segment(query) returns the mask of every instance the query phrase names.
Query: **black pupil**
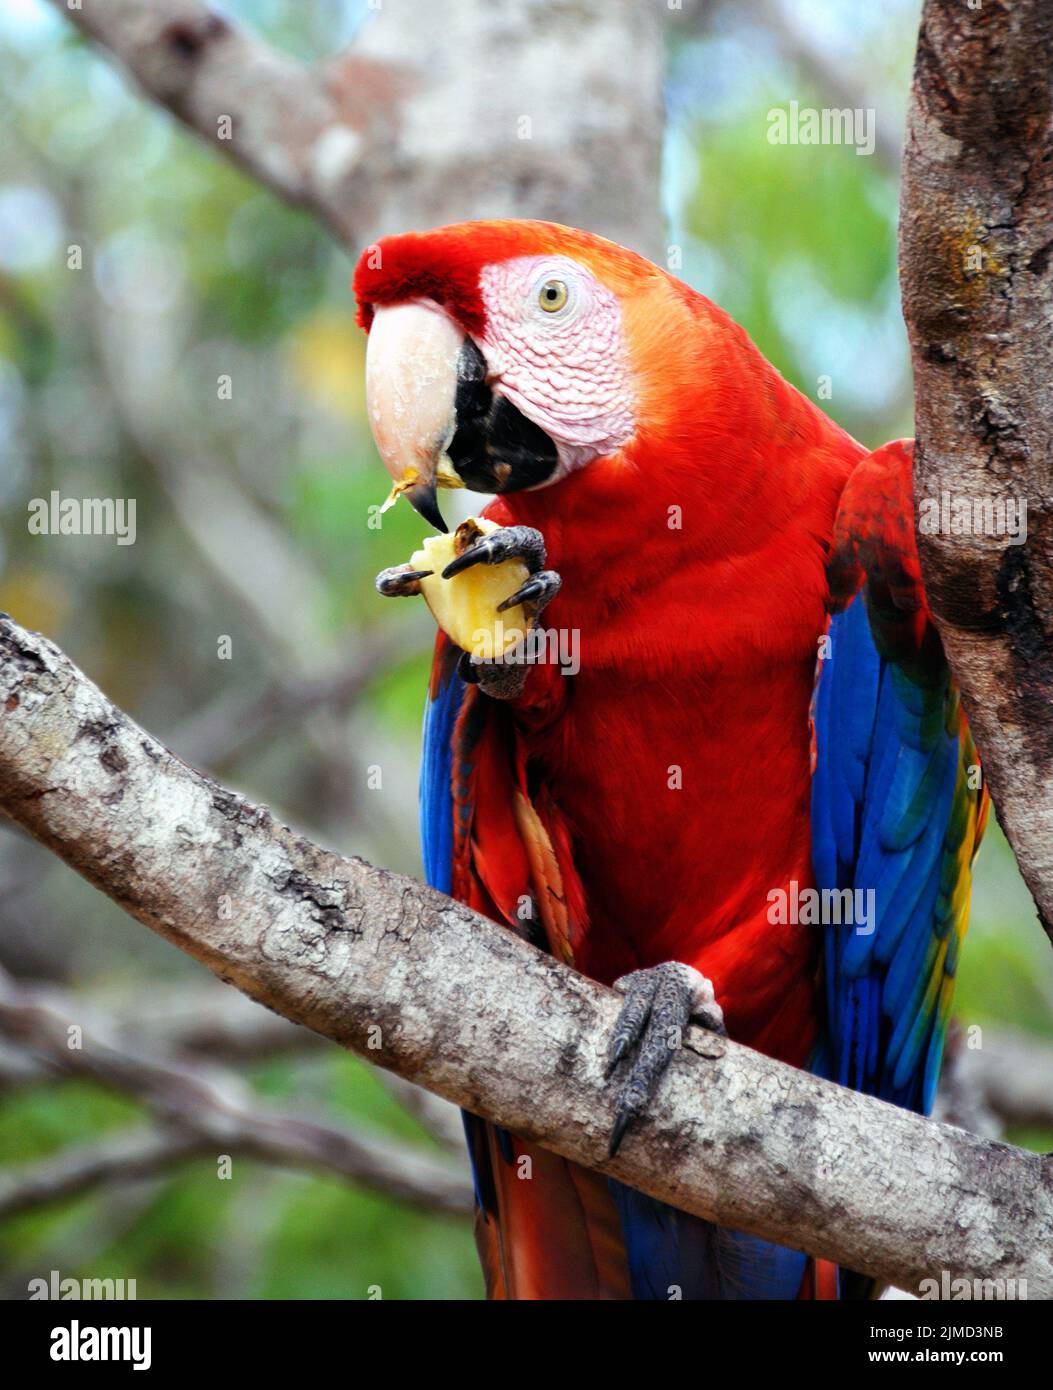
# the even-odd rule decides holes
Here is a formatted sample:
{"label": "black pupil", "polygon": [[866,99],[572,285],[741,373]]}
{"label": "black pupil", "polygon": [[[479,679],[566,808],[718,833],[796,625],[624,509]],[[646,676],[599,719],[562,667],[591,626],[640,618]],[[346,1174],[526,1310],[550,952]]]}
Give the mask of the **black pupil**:
{"label": "black pupil", "polygon": [[558,289],[554,286],[548,286],[545,291],[546,297],[549,302],[553,302],[558,296]]}

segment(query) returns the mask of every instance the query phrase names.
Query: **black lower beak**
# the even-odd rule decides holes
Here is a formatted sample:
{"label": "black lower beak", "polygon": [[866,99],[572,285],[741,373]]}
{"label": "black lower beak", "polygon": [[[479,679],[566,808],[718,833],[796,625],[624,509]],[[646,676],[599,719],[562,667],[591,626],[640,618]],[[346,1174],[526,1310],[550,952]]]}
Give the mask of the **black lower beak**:
{"label": "black lower beak", "polygon": [[405,497],[416,511],[435,528],[442,533],[447,533],[448,529],[438,505],[435,480],[426,482],[422,480],[404,491]]}
{"label": "black lower beak", "polygon": [[483,492],[506,493],[536,486],[550,478],[558,466],[558,454],[554,443],[546,433],[503,397],[495,396],[486,380],[487,370],[485,359],[472,339],[466,337],[458,363],[458,380],[455,403],[455,431],[446,451],[455,470],[469,489]]}

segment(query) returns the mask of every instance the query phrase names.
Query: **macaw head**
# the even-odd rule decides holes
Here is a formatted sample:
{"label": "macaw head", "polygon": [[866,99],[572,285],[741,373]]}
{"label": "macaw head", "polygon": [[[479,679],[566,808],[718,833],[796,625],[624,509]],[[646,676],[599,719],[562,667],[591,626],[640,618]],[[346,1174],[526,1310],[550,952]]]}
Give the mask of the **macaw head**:
{"label": "macaw head", "polygon": [[668,344],[692,316],[682,286],[644,258],[593,235],[553,224],[523,221],[469,223],[385,238],[362,254],[353,279],[361,325],[368,330],[367,409],[376,444],[397,488],[435,527],[446,529],[437,505],[436,486],[458,486],[501,494],[544,488],[600,459],[617,458],[639,435],[642,421],[661,417],[669,404]]}

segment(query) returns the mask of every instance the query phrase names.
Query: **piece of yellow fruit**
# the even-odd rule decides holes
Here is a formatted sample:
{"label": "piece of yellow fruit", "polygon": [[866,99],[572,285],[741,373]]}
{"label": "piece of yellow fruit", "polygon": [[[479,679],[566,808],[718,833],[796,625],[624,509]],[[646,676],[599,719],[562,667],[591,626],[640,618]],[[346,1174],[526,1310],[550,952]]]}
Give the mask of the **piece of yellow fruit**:
{"label": "piece of yellow fruit", "polygon": [[528,580],[529,572],[522,560],[513,559],[494,565],[479,563],[449,579],[442,579],[442,569],[479,539],[502,529],[494,521],[472,517],[463,522],[452,534],[429,536],[409,560],[413,570],[429,570],[433,573],[420,581],[421,592],[438,623],[456,645],[482,660],[493,661],[519,642],[529,627],[529,618],[522,604],[499,614],[498,605],[520,588]]}

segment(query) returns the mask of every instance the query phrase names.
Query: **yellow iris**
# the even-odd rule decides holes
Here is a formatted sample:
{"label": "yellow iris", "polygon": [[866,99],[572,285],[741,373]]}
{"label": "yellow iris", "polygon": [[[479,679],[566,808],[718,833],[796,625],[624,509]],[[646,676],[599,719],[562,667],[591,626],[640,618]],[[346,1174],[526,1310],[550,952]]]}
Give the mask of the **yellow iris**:
{"label": "yellow iris", "polygon": [[568,287],[562,280],[553,279],[545,282],[540,288],[538,298],[539,305],[544,311],[552,313],[557,312],[564,307],[568,299]]}

